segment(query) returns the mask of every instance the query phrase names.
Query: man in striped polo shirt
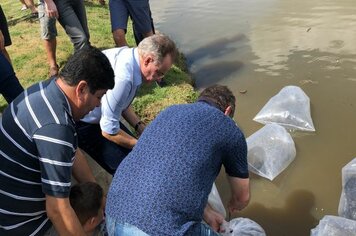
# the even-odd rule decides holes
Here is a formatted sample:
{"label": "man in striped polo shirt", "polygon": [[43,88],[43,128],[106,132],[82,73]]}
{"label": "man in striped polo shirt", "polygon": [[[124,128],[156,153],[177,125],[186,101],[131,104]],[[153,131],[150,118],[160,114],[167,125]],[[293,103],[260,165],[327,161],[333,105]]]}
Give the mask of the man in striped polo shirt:
{"label": "man in striped polo shirt", "polygon": [[77,51],[70,59],[57,78],[41,82],[30,87],[17,97],[5,110],[0,125],[0,235],[43,235],[50,227],[52,223],[60,235],[84,235],[83,229],[69,202],[69,195],[71,183],[71,173],[80,182],[95,180],[83,155],[77,148],[77,135],[75,129],[75,121],[80,119],[95,107],[99,105],[101,97],[114,86],[114,73],[108,60],[98,49],[91,47]]}

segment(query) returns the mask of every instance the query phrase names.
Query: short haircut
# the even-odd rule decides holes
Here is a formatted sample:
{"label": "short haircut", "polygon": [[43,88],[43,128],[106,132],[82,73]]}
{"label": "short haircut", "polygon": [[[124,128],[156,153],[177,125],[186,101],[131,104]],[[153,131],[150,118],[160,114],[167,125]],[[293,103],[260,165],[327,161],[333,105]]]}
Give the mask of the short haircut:
{"label": "short haircut", "polygon": [[100,50],[92,46],[88,46],[78,50],[68,59],[68,61],[62,70],[60,71],[59,76],[64,82],[70,86],[76,86],[79,82],[83,80],[87,82],[91,93],[94,94],[97,90],[104,89],[112,89],[114,86],[114,72],[108,59]]}
{"label": "short haircut", "polygon": [[92,217],[97,216],[102,204],[103,198],[103,190],[101,186],[96,183],[92,182],[88,182],[84,183],[78,184],[72,186],[69,197],[70,203],[76,214],[81,224],[83,225]]}
{"label": "short haircut", "polygon": [[198,100],[206,100],[213,103],[223,112],[225,112],[226,108],[231,105],[232,111],[230,117],[234,117],[235,108],[235,104],[236,100],[235,97],[231,91],[227,86],[217,85],[212,85],[212,86],[205,88],[200,94],[198,98]]}
{"label": "short haircut", "polygon": [[162,63],[163,59],[168,55],[171,55],[172,61],[175,61],[177,54],[177,49],[175,43],[167,36],[163,34],[155,34],[153,35],[145,38],[139,43],[138,47],[139,55],[145,57],[151,55],[158,63]]}

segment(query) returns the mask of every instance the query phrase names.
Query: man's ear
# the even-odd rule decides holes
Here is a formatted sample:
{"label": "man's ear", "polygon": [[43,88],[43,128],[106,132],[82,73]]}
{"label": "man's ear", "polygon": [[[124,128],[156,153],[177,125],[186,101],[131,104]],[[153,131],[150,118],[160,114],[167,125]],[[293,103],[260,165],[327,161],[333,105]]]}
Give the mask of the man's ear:
{"label": "man's ear", "polygon": [[81,80],[83,81],[80,81],[76,87],[76,94],[78,98],[78,99],[82,100],[84,97],[89,91],[89,87],[87,83],[88,82]]}
{"label": "man's ear", "polygon": [[230,106],[228,106],[225,110],[224,114],[227,116],[231,117],[232,113],[232,107]]}
{"label": "man's ear", "polygon": [[144,64],[146,67],[149,63],[153,62],[153,57],[150,55],[149,55],[145,57],[144,60]]}
{"label": "man's ear", "polygon": [[93,217],[89,218],[84,224],[83,227],[85,231],[91,231],[96,228],[97,224],[98,225],[97,221],[97,217]]}

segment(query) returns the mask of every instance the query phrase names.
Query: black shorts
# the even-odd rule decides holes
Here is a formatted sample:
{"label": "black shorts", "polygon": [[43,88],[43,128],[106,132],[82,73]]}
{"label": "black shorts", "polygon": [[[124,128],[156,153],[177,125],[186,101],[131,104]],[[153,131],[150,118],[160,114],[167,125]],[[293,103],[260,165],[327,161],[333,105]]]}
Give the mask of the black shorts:
{"label": "black shorts", "polygon": [[3,11],[0,5],[0,29],[4,37],[5,45],[6,46],[8,46],[12,44],[10,36],[8,29],[7,21]]}

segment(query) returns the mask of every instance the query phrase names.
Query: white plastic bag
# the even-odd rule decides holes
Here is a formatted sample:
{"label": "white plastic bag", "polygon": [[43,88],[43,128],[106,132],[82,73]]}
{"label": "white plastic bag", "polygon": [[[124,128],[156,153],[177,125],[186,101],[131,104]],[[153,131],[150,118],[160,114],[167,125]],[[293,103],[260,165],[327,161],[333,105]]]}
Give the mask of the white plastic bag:
{"label": "white plastic bag", "polygon": [[225,229],[225,233],[221,233],[222,236],[266,236],[265,232],[261,226],[255,222],[247,218],[238,217],[240,218],[235,218],[230,221],[223,224],[223,228]]}
{"label": "white plastic bag", "polygon": [[294,159],[296,155],[296,151],[294,142],[292,138],[285,128],[277,124],[268,124],[247,138],[248,158],[249,170],[255,173],[272,181],[275,177],[283,171]]}
{"label": "white plastic bag", "polygon": [[315,131],[313,123],[310,112],[310,100],[308,96],[304,93],[302,89],[296,86],[286,86],[276,95],[269,100],[259,113],[255,116],[253,120],[260,123],[265,124],[272,123],[276,123],[285,127],[285,128],[294,130],[297,129],[305,131]]}
{"label": "white plastic bag", "polygon": [[319,224],[315,228],[311,230],[311,236],[356,236],[356,221],[337,216],[326,215],[320,220]]}
{"label": "white plastic bag", "polygon": [[356,158],[354,158],[354,159],[342,168],[342,191],[340,199],[338,211],[340,217],[341,216],[349,219],[356,220]]}
{"label": "white plastic bag", "polygon": [[215,183],[213,183],[213,186],[211,191],[208,197],[208,202],[213,209],[220,213],[226,218],[226,211],[221,199],[218,191],[216,187]]}

